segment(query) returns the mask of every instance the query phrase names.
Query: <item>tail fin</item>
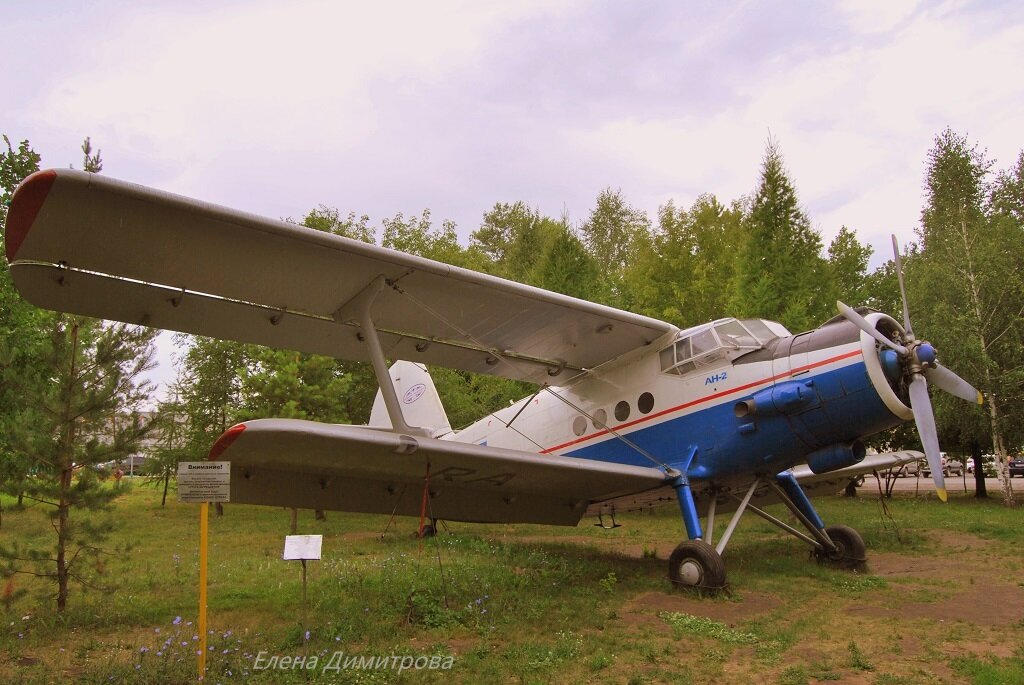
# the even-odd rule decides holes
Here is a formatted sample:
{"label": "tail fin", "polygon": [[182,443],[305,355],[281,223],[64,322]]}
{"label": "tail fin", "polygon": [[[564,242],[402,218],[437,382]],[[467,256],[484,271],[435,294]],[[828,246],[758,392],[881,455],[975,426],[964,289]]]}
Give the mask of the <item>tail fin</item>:
{"label": "tail fin", "polygon": [[[390,367],[389,371],[407,424],[427,429],[434,438],[453,432],[431,377],[425,366],[421,364],[399,360]],[[378,390],[370,415],[369,426],[391,428],[392,424],[385,405],[381,391]]]}

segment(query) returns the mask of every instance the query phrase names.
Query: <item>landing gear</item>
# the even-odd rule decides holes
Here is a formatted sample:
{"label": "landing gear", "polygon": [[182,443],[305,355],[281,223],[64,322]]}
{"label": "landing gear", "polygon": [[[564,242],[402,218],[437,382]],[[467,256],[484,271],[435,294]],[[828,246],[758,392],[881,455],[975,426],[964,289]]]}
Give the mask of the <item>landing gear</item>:
{"label": "landing gear", "polygon": [[711,590],[719,590],[725,586],[725,570],[722,558],[710,544],[701,540],[687,540],[680,543],[671,554],[669,561],[669,579],[675,586]]}
{"label": "landing gear", "polygon": [[[755,478],[742,498],[726,490],[709,488],[702,493],[708,497],[706,535],[702,528],[692,490],[685,476],[679,475],[674,483],[688,539],[679,544],[670,556],[668,573],[670,582],[676,587],[718,590],[726,586],[725,570],[722,556],[743,514],[748,510],[811,546],[815,558],[821,563],[838,568],[859,570],[866,567],[866,550],[862,537],[853,529],[844,525],[826,527],[792,473],[787,471],[773,477]],[[807,532],[799,530],[752,504],[751,499],[759,489],[762,497],[773,494],[783,502]],[[719,498],[731,497],[739,503],[717,545],[713,546],[715,515]]]}
{"label": "landing gear", "polygon": [[826,527],[825,532],[834,545],[834,549],[818,548],[814,549],[814,556],[819,563],[839,568],[855,570],[863,569],[866,564],[866,548],[862,538],[856,530],[844,525]]}

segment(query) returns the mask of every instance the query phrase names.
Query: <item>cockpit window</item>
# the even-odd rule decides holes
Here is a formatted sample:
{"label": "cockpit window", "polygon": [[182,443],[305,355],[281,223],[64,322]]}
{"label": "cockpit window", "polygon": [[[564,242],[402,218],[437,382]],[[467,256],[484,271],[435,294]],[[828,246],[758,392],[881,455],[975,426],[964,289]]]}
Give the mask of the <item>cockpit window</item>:
{"label": "cockpit window", "polygon": [[763,347],[765,343],[779,336],[759,320],[749,320],[723,319],[695,330],[692,329],[670,346],[660,351],[661,368],[663,372],[684,375],[696,370],[717,364],[726,357],[731,359]]}
{"label": "cockpit window", "polygon": [[763,345],[779,337],[779,335],[771,330],[761,319],[748,319],[741,322],[756,338],[761,345]]}
{"label": "cockpit window", "polygon": [[735,320],[731,320],[716,325],[715,329],[722,343],[727,346],[732,346],[737,349],[757,349],[761,347],[761,342],[740,322]]}

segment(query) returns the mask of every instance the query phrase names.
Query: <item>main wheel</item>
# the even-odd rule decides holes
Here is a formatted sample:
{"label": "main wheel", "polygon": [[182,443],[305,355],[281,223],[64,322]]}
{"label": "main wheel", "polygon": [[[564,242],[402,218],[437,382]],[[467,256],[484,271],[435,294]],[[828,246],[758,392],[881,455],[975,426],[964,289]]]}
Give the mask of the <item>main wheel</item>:
{"label": "main wheel", "polygon": [[829,526],[824,530],[835,545],[835,550],[815,550],[815,556],[819,562],[840,568],[853,569],[862,569],[866,563],[866,547],[859,533],[853,528],[844,525]]}
{"label": "main wheel", "polygon": [[686,540],[679,544],[670,555],[668,576],[673,585],[680,587],[688,587],[715,590],[725,587],[725,569],[721,556],[707,543],[701,540]]}

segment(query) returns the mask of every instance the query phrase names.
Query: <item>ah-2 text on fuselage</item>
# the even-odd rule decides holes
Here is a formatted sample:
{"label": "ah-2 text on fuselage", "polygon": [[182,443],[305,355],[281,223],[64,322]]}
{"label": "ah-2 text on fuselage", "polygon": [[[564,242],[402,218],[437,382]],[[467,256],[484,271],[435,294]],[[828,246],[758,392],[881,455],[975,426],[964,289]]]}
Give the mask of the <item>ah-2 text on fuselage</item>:
{"label": "ah-2 text on fuselage", "polygon": [[[976,389],[936,362],[935,349],[914,336],[905,307],[903,324],[883,313],[840,306],[841,315],[808,332],[793,335],[775,321],[723,319],[684,330],[668,323],[348,239],[75,170],[47,170],[28,177],[14,194],[6,228],[6,251],[15,285],[26,299],[42,307],[150,326],[371,362],[381,386],[369,427],[280,419],[255,420],[230,428],[211,449],[211,457],[232,461],[231,499],[236,502],[322,509],[419,515],[435,520],[576,524],[589,513],[614,523],[616,514],[668,501],[678,503],[687,535],[670,556],[669,577],[675,585],[717,588],[726,584],[722,554],[742,514],[751,510],[806,542],[823,562],[856,568],[865,562],[864,542],[851,527],[824,525],[805,492],[916,459],[918,452],[866,455],[861,439],[913,418],[918,426],[940,498],[945,496],[927,382],[970,401],[981,401]],[[458,431],[451,430],[425,363],[533,382],[539,391]],[[800,531],[761,509],[764,501],[782,501],[804,526]],[[715,538],[715,515],[735,511],[724,531]]]}

